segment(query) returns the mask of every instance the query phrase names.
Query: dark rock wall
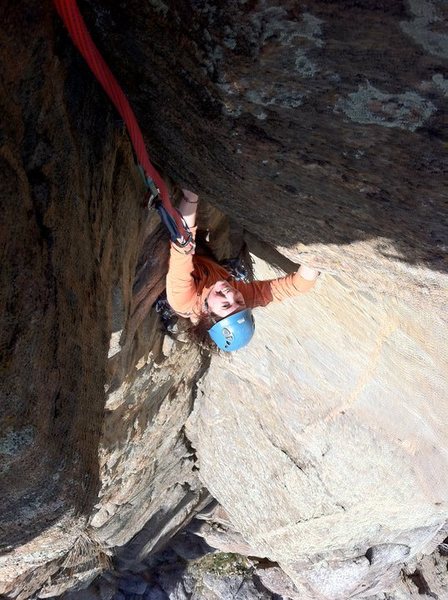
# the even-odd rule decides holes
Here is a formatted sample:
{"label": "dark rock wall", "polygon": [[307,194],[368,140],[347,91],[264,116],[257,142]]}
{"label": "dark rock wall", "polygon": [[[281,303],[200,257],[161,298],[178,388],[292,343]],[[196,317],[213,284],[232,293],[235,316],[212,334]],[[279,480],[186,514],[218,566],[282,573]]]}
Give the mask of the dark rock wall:
{"label": "dark rock wall", "polygon": [[67,36],[51,3],[17,5],[11,2],[2,5],[2,128],[1,132],[2,276],[1,485],[3,510],[0,567],[0,593],[26,598],[37,591],[46,596],[89,581],[107,562],[113,546],[122,546],[120,555],[130,563],[142,548],[160,544],[184,523],[205,494],[195,477],[193,455],[181,431],[191,409],[193,381],[204,367],[199,351],[186,349],[180,359],[170,344],[165,349],[159,321],[152,305],[163,289],[168,257],[167,235],[155,214],[148,215],[143,207],[144,191],[125,128]]}
{"label": "dark rock wall", "polygon": [[[384,253],[393,253],[399,262],[428,266],[436,271],[447,271],[443,250],[447,232],[442,218],[446,215],[447,134],[446,121],[447,85],[447,41],[446,8],[443,2],[308,2],[305,7],[295,2],[272,3],[265,0],[258,2],[162,2],[114,4],[90,3],[85,12],[100,44],[120,74],[149,136],[152,154],[169,174],[192,186],[275,246],[339,244],[383,238]],[[341,267],[341,261],[324,253],[319,258],[331,267]],[[277,208],[275,221],[268,221],[273,201]]]}
{"label": "dark rock wall", "polygon": [[4,3],[1,9],[2,33],[1,155],[2,244],[1,295],[2,317],[1,377],[2,543],[8,550],[33,539],[69,514],[73,528],[89,515],[99,490],[98,451],[104,412],[107,355],[111,325],[111,297],[113,283],[131,290],[143,229],[142,190],[134,168],[129,141],[112,108],[88,73],[88,69],[69,43],[50,2]]}

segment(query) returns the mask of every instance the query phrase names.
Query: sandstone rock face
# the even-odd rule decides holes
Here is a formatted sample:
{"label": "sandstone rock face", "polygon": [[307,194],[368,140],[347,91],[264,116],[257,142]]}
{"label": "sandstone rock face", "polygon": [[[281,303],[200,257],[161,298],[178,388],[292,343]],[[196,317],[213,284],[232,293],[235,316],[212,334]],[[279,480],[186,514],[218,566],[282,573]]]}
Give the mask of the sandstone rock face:
{"label": "sandstone rock face", "polygon": [[[250,346],[230,358],[214,358],[202,382],[188,431],[198,456],[201,480],[226,511],[237,530],[257,553],[279,563],[292,579],[304,598],[345,599],[375,585],[379,579],[381,592],[397,575],[402,564],[426,549],[446,520],[448,491],[446,447],[448,415],[444,400],[448,365],[442,350],[447,328],[437,314],[416,313],[400,301],[349,287],[341,277],[325,275],[315,290],[306,296],[256,311],[256,333]],[[258,279],[276,275],[264,262],[256,260],[255,269]]]}
{"label": "sandstone rock face", "polygon": [[[234,225],[207,212],[204,223],[212,226],[220,257],[239,245],[243,227],[252,250],[272,264],[284,265],[284,258],[319,264],[326,273],[314,295],[260,315],[255,345],[225,365],[226,375],[215,361],[211,377],[205,379],[189,434],[198,451],[201,479],[184,426],[193,402],[192,390],[207,364],[194,347],[163,339],[152,304],[164,287],[168,243],[154,216],[147,218],[141,204],[143,193],[123,126],[71,43],[50,2],[6,2],[1,5],[2,123],[0,142],[2,215],[1,482],[3,515],[0,566],[0,594],[21,600],[37,593],[44,598],[87,583],[108,565],[113,552],[125,568],[157,549],[187,521],[208,496],[204,481],[230,516],[238,542],[278,560],[302,594],[328,595],[329,586],[352,596],[365,585],[377,590],[374,548],[389,546],[393,556],[408,547],[410,556],[425,549],[446,518],[446,409],[442,400],[446,383],[446,175],[447,27],[444,1],[342,2],[310,0],[304,8],[295,2],[247,1],[79,2],[94,38],[128,94],[150,144],[151,156],[170,178],[189,186],[233,218]],[[382,577],[404,558],[395,558],[389,568],[383,560]]]}

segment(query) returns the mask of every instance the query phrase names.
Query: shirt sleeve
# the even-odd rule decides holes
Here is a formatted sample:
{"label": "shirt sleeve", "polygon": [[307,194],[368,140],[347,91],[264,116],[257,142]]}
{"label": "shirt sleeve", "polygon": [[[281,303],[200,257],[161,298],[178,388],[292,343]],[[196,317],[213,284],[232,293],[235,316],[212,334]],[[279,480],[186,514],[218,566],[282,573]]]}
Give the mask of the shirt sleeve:
{"label": "shirt sleeve", "polygon": [[[197,292],[196,283],[192,275],[194,269],[193,260],[193,256],[194,252],[187,254],[176,248],[175,244],[171,243],[168,271],[166,279],[166,289],[168,302],[175,312],[188,315],[192,310],[197,300]],[[196,226],[190,229],[194,239],[196,235]]]}
{"label": "shirt sleeve", "polygon": [[303,278],[299,273],[294,273],[283,277],[271,280],[257,281],[246,284],[237,282],[237,286],[243,295],[246,303],[248,307],[253,308],[260,306],[265,306],[272,302],[279,302],[297,296],[310,290],[315,284],[316,279],[311,281]]}

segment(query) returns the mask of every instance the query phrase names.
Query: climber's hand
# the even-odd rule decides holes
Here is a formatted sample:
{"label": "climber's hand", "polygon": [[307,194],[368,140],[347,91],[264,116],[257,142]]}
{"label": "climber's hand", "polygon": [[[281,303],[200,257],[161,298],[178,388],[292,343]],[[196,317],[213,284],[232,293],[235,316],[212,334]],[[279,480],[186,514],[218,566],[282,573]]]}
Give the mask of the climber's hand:
{"label": "climber's hand", "polygon": [[196,214],[198,206],[198,195],[186,189],[182,189],[183,196],[179,204],[178,209],[179,211],[190,228],[194,226],[196,221]]}
{"label": "climber's hand", "polygon": [[313,281],[318,277],[319,273],[316,269],[309,267],[305,265],[301,265],[298,270],[298,274],[306,280]]}
{"label": "climber's hand", "polygon": [[198,203],[198,195],[193,192],[189,190],[185,189],[182,188],[183,197],[187,203],[196,204]]}

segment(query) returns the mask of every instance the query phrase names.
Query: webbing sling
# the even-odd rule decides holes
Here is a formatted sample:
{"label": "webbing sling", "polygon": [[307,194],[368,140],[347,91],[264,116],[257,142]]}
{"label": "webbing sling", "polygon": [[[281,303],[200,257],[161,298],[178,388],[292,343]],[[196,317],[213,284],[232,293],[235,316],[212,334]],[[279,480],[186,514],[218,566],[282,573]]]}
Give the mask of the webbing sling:
{"label": "webbing sling", "polygon": [[129,135],[147,187],[150,193],[150,200],[158,199],[154,203],[163,221],[168,227],[171,239],[186,251],[191,251],[194,246],[191,235],[178,211],[172,206],[166,184],[151,162],[145,144],[143,136],[133,111],[120,85],[104,60],[92,39],[77,5],[76,0],[54,0],[54,4],[74,43],[86,61],[92,72],[107,94],[126,124]]}

